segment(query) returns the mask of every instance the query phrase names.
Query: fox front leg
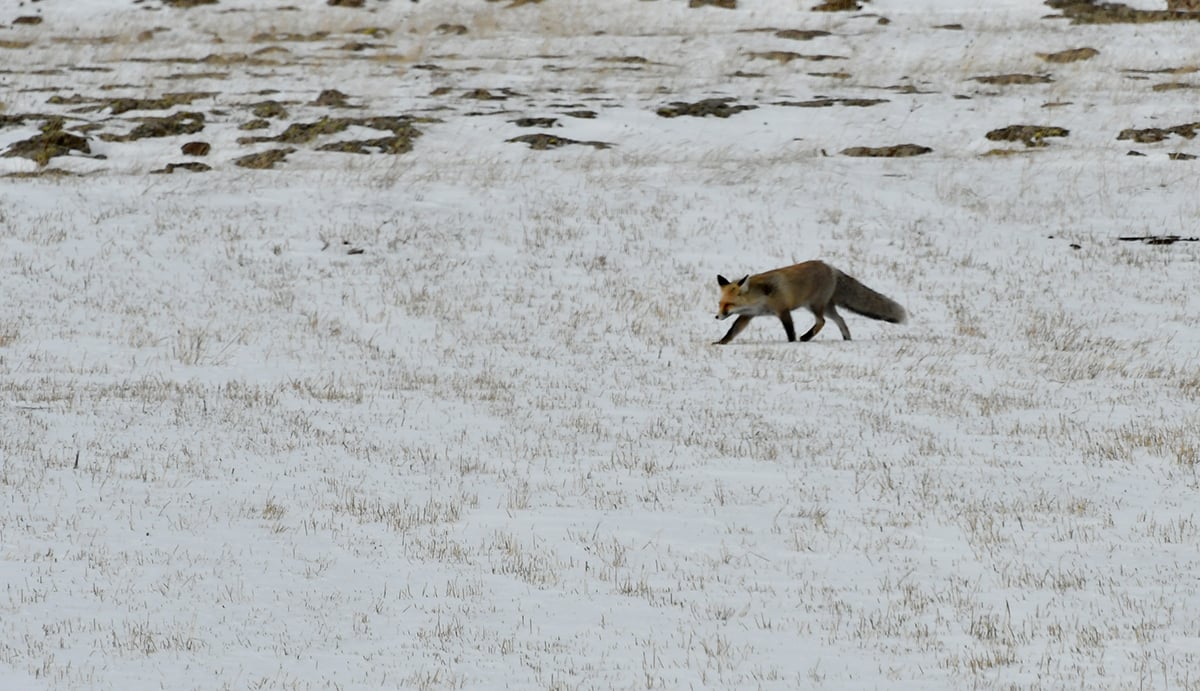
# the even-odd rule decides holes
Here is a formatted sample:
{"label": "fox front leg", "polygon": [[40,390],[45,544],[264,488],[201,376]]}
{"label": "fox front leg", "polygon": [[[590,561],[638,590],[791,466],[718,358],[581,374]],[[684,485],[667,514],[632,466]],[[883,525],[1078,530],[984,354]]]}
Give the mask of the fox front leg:
{"label": "fox front leg", "polygon": [[790,314],[791,313],[785,310],[778,312],[778,317],[782,323],[786,333],[788,341],[793,343],[796,339],[794,325]]}
{"label": "fox front leg", "polygon": [[722,345],[727,344],[735,338],[739,333],[743,331],[753,318],[751,315],[740,315],[735,321],[729,330],[722,339],[713,343]]}

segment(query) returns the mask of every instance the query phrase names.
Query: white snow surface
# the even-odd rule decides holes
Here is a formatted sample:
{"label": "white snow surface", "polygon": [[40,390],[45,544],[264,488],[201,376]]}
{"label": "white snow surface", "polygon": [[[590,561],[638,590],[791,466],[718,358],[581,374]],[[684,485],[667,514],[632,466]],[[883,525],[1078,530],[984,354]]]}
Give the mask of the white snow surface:
{"label": "white snow surface", "polygon": [[[1200,242],[1149,245],[1120,236],[1200,235],[1200,161],[1197,140],[1169,131],[1160,142],[1117,139],[1121,131],[1200,123],[1200,22],[1074,25],[1035,1],[879,0],[856,12],[812,12],[813,0],[740,0],[734,11],[673,0],[551,0],[514,6],[477,0],[367,1],[364,8],[242,0],[178,9],[150,0],[43,0],[0,7],[0,149],[10,150],[59,115],[66,131],[87,136],[90,150],[48,160],[0,157],[0,230],[0,689],[969,689],[1200,689],[1200,298]],[[843,341],[832,323],[810,343],[787,343],[778,319],[760,317],[730,346],[712,346],[730,324],[715,321],[718,273],[733,277],[819,257],[906,305],[911,319],[901,326],[846,315],[855,340]],[[411,116],[420,134],[407,154],[319,152],[321,144],[392,136],[362,123],[303,143],[249,142],[323,117]],[[187,110],[206,116],[198,133],[119,141],[143,119]],[[711,97],[758,107],[726,117],[659,117],[660,107]],[[1040,147],[987,139],[989,130],[1020,124],[1067,128]],[[204,92],[190,104],[117,112],[110,99]],[[843,149],[910,143],[934,150],[913,158],[854,158]],[[507,139],[537,132],[613,145],[534,149]],[[283,146],[296,149],[270,171],[236,167],[234,158]],[[258,130],[238,129],[266,99],[286,108]],[[1037,54],[1096,47],[1092,59],[1057,64]],[[1049,75],[1045,84],[987,84],[976,76]],[[785,106],[822,98],[883,100],[873,105]],[[207,163],[211,172],[149,172],[185,160]],[[313,104],[327,88],[346,94],[348,108]],[[784,28],[830,32],[804,41],[777,35]],[[204,158],[179,153],[189,140],[213,145]],[[554,118],[552,126],[520,127],[524,117]],[[504,100],[468,98],[478,88]]]}

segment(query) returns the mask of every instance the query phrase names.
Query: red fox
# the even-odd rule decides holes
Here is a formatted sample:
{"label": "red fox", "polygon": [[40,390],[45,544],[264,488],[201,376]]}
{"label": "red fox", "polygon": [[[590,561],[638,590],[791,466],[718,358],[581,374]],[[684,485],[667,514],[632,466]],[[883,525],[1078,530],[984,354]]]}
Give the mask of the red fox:
{"label": "red fox", "polygon": [[834,321],[846,341],[852,337],[836,307],[842,307],[866,317],[901,324],[908,318],[905,309],[895,301],[867,287],[852,277],[823,262],[813,260],[745,277],[733,282],[718,274],[718,283],[721,289],[717,320],[737,314],[737,318],[725,336],[714,344],[727,344],[743,331],[755,316],[776,315],[782,323],[789,341],[797,340],[790,312],[804,306],[812,312],[816,320],[812,327],[799,338],[806,342],[822,330],[826,315]]}

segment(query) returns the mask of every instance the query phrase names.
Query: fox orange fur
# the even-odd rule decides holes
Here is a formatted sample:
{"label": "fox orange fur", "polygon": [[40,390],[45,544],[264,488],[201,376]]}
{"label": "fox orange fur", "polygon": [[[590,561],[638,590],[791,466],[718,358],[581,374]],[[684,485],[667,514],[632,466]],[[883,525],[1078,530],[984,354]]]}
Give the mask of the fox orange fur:
{"label": "fox orange fur", "polygon": [[717,319],[738,315],[731,328],[716,344],[727,344],[743,331],[755,316],[776,315],[782,323],[789,341],[797,340],[790,312],[803,306],[811,311],[816,320],[812,327],[800,337],[800,341],[808,341],[820,332],[827,316],[835,322],[845,340],[851,340],[851,335],[837,308],[842,307],[866,317],[896,323],[903,323],[908,318],[905,309],[895,301],[867,287],[852,277],[821,261],[813,260],[745,277],[733,282],[718,274],[718,283],[721,289]]}

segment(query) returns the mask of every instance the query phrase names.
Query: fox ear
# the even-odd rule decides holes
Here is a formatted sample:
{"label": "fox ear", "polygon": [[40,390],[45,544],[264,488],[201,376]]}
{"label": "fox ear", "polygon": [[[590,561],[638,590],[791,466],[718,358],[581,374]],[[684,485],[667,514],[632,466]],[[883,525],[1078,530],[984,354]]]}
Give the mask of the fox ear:
{"label": "fox ear", "polygon": [[723,276],[718,274],[717,280],[720,287],[724,287],[731,282]]}
{"label": "fox ear", "polygon": [[744,288],[748,280],[749,276],[747,275],[737,281],[737,286],[740,288]]}

